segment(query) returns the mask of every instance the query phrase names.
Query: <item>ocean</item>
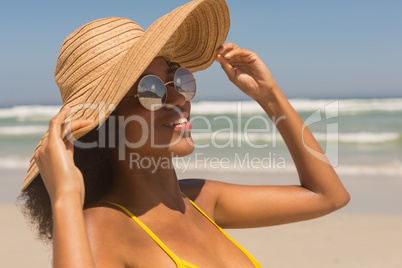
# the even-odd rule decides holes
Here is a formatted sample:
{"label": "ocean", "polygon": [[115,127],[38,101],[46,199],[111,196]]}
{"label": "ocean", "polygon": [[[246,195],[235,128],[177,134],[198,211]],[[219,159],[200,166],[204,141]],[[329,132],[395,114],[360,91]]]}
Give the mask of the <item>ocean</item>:
{"label": "ocean", "polygon": [[[340,174],[392,176],[402,178],[402,98],[376,99],[290,99],[291,103],[323,148],[332,164]],[[250,101],[223,101],[217,102],[205,101],[192,103],[191,117],[193,138],[196,146],[195,152],[186,157],[174,160],[179,172],[184,172],[190,169],[215,169],[219,172],[230,170],[253,172],[295,172],[294,166],[285,144],[276,130],[275,126],[256,102]],[[32,153],[41,137],[47,130],[49,121],[61,107],[56,105],[25,105],[0,108],[0,176],[7,170],[26,170]]]}

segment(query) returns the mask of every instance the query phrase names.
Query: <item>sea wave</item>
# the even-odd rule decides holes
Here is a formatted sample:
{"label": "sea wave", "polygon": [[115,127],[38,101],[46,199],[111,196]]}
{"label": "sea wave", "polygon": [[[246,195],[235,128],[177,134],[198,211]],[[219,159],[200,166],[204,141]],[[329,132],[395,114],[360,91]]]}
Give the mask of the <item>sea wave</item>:
{"label": "sea wave", "polygon": [[[297,112],[307,113],[311,113],[324,108],[330,104],[332,109],[334,102],[338,102],[339,114],[348,115],[354,115],[363,113],[380,112],[402,112],[402,98],[366,99],[306,99],[296,98],[289,100]],[[192,115],[247,115],[266,114],[256,101],[201,101],[192,103]],[[0,108],[0,119],[12,119],[18,121],[47,121],[57,114],[61,106],[55,105],[25,105],[23,106],[14,106],[10,108]]]}
{"label": "sea wave", "polygon": [[[259,167],[256,160],[251,164],[243,161],[243,159],[239,159],[239,161],[232,160],[228,163],[225,159],[222,163],[218,163],[219,157],[210,162],[189,161],[184,158],[174,158],[173,163],[178,172],[184,173],[187,171],[202,171],[227,172],[233,171],[237,172],[278,173],[297,173],[296,169],[293,164],[283,163],[272,161],[269,167],[267,167],[267,161],[261,163]],[[335,169],[339,175],[344,175],[359,176],[363,175],[372,176],[378,175],[387,176],[395,176],[402,179],[402,163],[396,160],[392,162],[376,164],[365,163],[359,164],[343,164],[335,167]],[[28,168],[30,159],[18,156],[10,156],[6,157],[0,157],[0,169],[22,169],[26,170]]]}
{"label": "sea wave", "polygon": [[290,102],[297,112],[312,112],[317,110],[322,109],[328,105],[338,102],[339,114],[347,115],[347,114],[351,115],[363,113],[380,112],[393,112],[402,111],[402,98],[386,98],[382,99],[319,99],[315,100],[309,99],[291,99]]}
{"label": "sea wave", "polygon": [[[313,133],[314,137],[319,141],[332,142],[350,143],[365,144],[371,144],[391,142],[397,141],[401,138],[401,134],[396,132],[388,132],[374,133],[368,132],[346,133],[323,133],[317,132]],[[192,136],[195,142],[203,142],[207,141],[214,142],[219,142],[220,144],[223,142],[237,141],[252,142],[277,142],[275,141],[283,142],[282,137],[278,134],[274,133],[261,133],[221,132],[214,132],[210,133],[192,133]]]}
{"label": "sea wave", "polygon": [[[278,165],[267,165],[267,162],[258,165],[258,161],[254,160],[253,164],[241,161],[235,162],[237,161],[225,162],[219,163],[218,159],[214,159],[214,162],[208,163],[190,161],[186,162],[179,159],[175,159],[174,164],[178,173],[184,173],[188,171],[212,171],[218,173],[226,172],[247,173],[272,173],[287,174],[289,173],[297,175],[296,167],[292,164]],[[361,176],[392,176],[401,179],[402,177],[402,163],[398,161],[393,162],[378,164],[362,164],[340,165],[334,168],[338,175]]]}
{"label": "sea wave", "polygon": [[[334,104],[338,106],[338,113],[344,115],[352,115],[376,112],[398,112],[402,111],[402,98],[389,98],[387,99],[290,99],[289,101],[297,112],[310,113],[323,109],[329,105],[330,105],[333,110]],[[227,102],[202,101],[198,102],[192,103],[192,114],[203,115],[208,115],[237,114],[241,115],[256,114],[266,114],[256,101]]]}
{"label": "sea wave", "polygon": [[0,169],[28,169],[30,161],[30,159],[17,156],[9,156],[7,157],[0,157]]}
{"label": "sea wave", "polygon": [[391,98],[387,99],[347,99],[339,101],[339,107],[340,113],[348,113],[352,115],[361,113],[382,112],[398,112],[402,111],[402,98]]}
{"label": "sea wave", "polygon": [[400,180],[402,177],[402,163],[399,161],[394,161],[394,162],[379,164],[370,164],[348,165],[340,165],[335,168],[338,174],[343,175],[374,175],[393,176],[397,176]]}
{"label": "sea wave", "polygon": [[18,126],[4,126],[0,127],[0,135],[11,136],[22,136],[37,135],[41,135],[45,134],[48,128],[48,126],[25,126],[22,125]]}
{"label": "sea wave", "polygon": [[48,121],[59,112],[61,106],[39,105],[30,105],[32,106],[26,105],[28,106],[16,106],[9,108],[4,108],[0,109],[0,119],[12,119],[16,121],[22,122],[29,121]]}
{"label": "sea wave", "polygon": [[[218,130],[214,132],[202,133],[195,130],[191,133],[193,138],[196,143],[215,142],[222,144],[223,143],[234,141],[239,141],[252,143],[255,142],[268,142],[273,143],[277,141],[282,142],[284,141],[278,132],[256,133],[251,131],[247,132],[233,132]],[[350,143],[361,144],[378,144],[390,142],[397,142],[402,138],[402,134],[397,132],[368,132],[338,133],[333,133],[313,132],[314,137],[319,141],[330,142]],[[30,136],[34,137],[44,135],[48,129],[48,125],[39,125],[35,126],[27,125],[20,125],[16,126],[0,126],[0,136],[14,136],[25,137]]]}
{"label": "sea wave", "polygon": [[252,101],[243,101],[239,102],[229,101],[203,101],[197,102],[192,103],[191,114],[194,115],[215,115],[232,114],[236,115],[255,114],[264,114],[263,109],[256,102]]}
{"label": "sea wave", "polygon": [[359,132],[355,133],[338,133],[340,134],[332,133],[313,133],[315,138],[320,141],[335,141],[339,140],[339,142],[346,143],[359,143],[357,144],[380,143],[391,142],[396,141],[400,139],[400,133],[394,132],[383,132],[379,133],[365,132]]}

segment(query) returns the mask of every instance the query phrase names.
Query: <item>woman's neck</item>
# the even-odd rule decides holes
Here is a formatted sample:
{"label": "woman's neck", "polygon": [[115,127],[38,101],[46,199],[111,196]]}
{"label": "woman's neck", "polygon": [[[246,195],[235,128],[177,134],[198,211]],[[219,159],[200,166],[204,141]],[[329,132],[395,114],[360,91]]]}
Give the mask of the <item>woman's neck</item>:
{"label": "woman's neck", "polygon": [[171,157],[163,156],[135,156],[122,161],[116,157],[112,157],[111,161],[113,178],[113,186],[111,190],[103,199],[109,198],[109,201],[114,201],[121,204],[138,209],[137,213],[144,213],[149,210],[156,207],[162,207],[183,212],[185,208],[176,174]]}

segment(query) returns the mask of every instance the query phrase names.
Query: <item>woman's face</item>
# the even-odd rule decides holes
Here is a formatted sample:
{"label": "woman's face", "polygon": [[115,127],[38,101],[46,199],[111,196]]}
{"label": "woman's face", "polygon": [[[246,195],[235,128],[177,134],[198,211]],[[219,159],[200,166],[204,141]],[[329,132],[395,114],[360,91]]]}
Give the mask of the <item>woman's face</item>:
{"label": "woman's face", "polygon": [[[166,85],[167,95],[165,106],[156,111],[152,111],[148,110],[142,106],[137,98],[133,97],[137,92],[139,80],[136,82],[117,107],[115,112],[119,135],[119,142],[125,142],[127,152],[134,152],[144,156],[184,156],[189,154],[194,151],[194,146],[190,131],[192,126],[189,124],[191,106],[184,96],[177,92],[172,84]],[[174,77],[174,70],[171,69],[163,57],[157,57],[151,63],[144,72],[143,75],[156,75],[165,83],[173,81]],[[181,118],[186,118],[188,123],[171,126],[171,123]],[[124,132],[125,136],[121,137]]]}

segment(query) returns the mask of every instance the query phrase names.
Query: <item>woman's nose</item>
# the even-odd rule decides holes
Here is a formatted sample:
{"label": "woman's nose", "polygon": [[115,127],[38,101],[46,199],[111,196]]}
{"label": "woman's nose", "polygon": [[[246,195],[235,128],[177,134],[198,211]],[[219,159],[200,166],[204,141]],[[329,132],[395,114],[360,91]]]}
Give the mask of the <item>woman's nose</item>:
{"label": "woman's nose", "polygon": [[174,83],[173,81],[166,84],[165,83],[167,94],[167,99],[166,97],[165,107],[166,109],[170,109],[174,106],[176,106],[181,107],[185,105],[186,101],[185,97],[177,91],[174,85]]}

